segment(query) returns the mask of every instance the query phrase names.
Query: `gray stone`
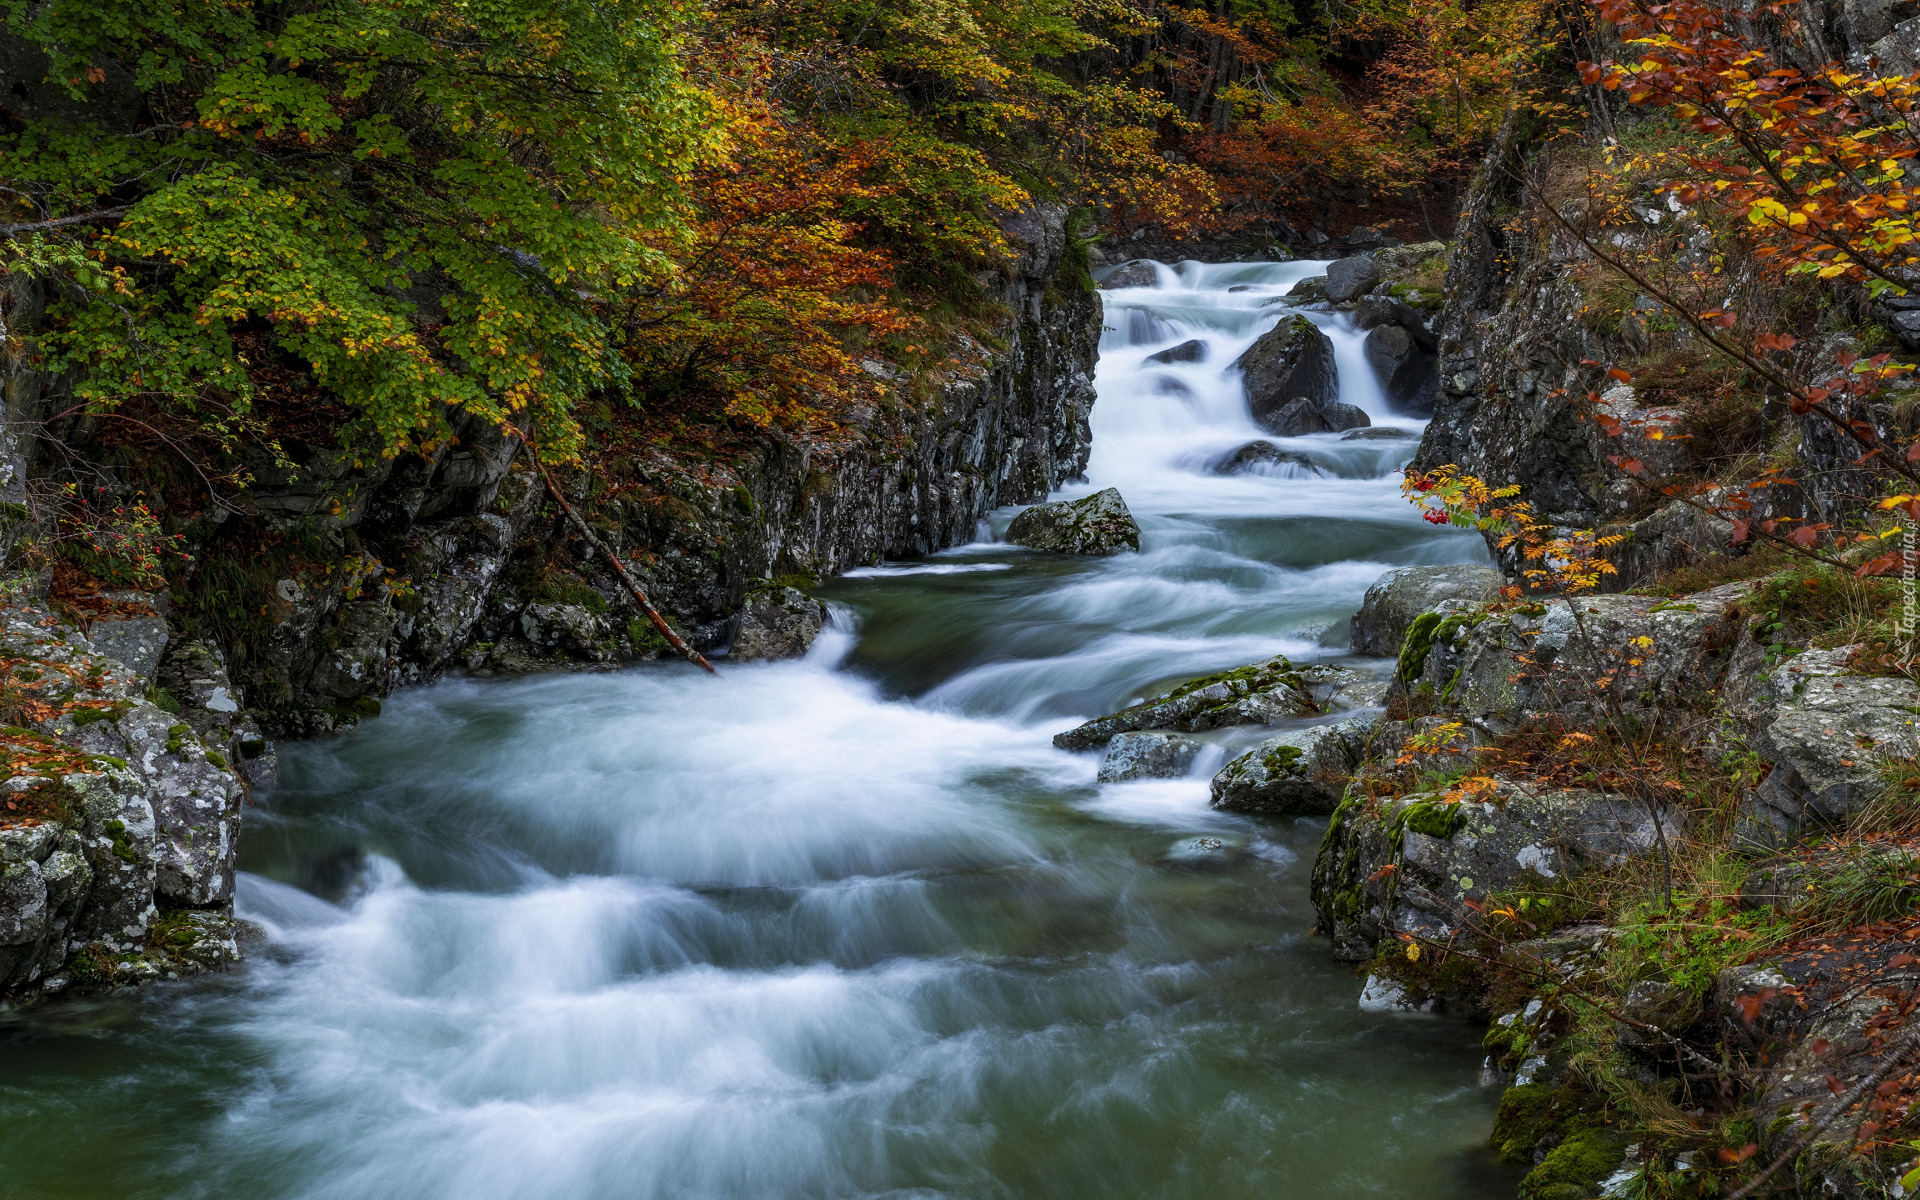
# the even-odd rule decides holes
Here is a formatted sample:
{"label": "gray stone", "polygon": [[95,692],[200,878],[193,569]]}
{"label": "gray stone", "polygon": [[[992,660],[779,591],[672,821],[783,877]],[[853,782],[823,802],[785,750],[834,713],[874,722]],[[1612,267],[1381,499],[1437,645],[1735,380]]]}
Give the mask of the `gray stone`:
{"label": "gray stone", "polygon": [[1378,286],[1382,278],[1379,264],[1370,257],[1357,256],[1336,260],[1328,264],[1326,275],[1326,296],[1330,300],[1338,304],[1364,295]]}
{"label": "gray stone", "polygon": [[827,623],[828,611],[824,604],[790,586],[751,593],[742,612],[739,628],[727,655],[731,661],[754,661],[792,659],[804,656]]}
{"label": "gray stone", "polygon": [[1103,290],[1153,286],[1157,281],[1157,273],[1153,263],[1143,259],[1132,259],[1097,273],[1098,286]]}
{"label": "gray stone", "polygon": [[1143,363],[1168,365],[1176,363],[1195,363],[1203,361],[1207,355],[1207,345],[1196,338],[1188,341],[1145,357]]}
{"label": "gray stone", "polygon": [[1649,809],[1631,798],[1579,789],[1537,790],[1502,779],[1486,801],[1447,802],[1438,794],[1423,793],[1342,804],[1315,865],[1312,888],[1321,929],[1333,938],[1338,955],[1351,960],[1366,959],[1383,939],[1404,933],[1444,941],[1468,920],[1467,900],[1482,901],[1490,894],[1658,852],[1663,840],[1676,840],[1686,827],[1686,813],[1668,808]]}
{"label": "gray stone", "polygon": [[1315,276],[1298,281],[1286,295],[1286,300],[1295,303],[1307,303],[1324,302],[1328,300],[1327,282],[1324,277]]}
{"label": "gray stone", "polygon": [[1171,729],[1189,733],[1230,726],[1270,724],[1283,719],[1314,715],[1317,711],[1299,671],[1283,656],[1271,660],[1187,681],[1170,691],[1054,736],[1053,745],[1067,750],[1088,750],[1103,745],[1119,733],[1150,729]]}
{"label": "gray stone", "polygon": [[1015,517],[1006,532],[1006,541],[1046,552],[1090,556],[1106,556],[1139,549],[1139,529],[1118,490],[1109,488],[1079,500],[1044,503],[1028,508]]}
{"label": "gray stone", "polygon": [[1320,433],[1330,433],[1370,425],[1370,419],[1363,410],[1353,405],[1338,401],[1316,402],[1307,397],[1297,397],[1278,408],[1258,417],[1262,425],[1279,436],[1302,436]]}
{"label": "gray stone", "polygon": [[526,605],[520,616],[520,628],[529,643],[545,651],[557,651],[593,661],[611,658],[610,629],[605,619],[581,605],[543,602]]}
{"label": "gray stone", "polygon": [[1331,342],[1321,330],[1303,315],[1283,318],[1277,325],[1254,342],[1232,365],[1242,372],[1253,420],[1272,431],[1286,436],[1285,431],[1275,426],[1270,417],[1300,396],[1305,398],[1313,409],[1338,402],[1338,383]]}
{"label": "gray stone", "polygon": [[1462,607],[1478,605],[1494,598],[1504,583],[1499,573],[1487,567],[1475,565],[1408,566],[1386,572],[1368,589],[1360,609],[1352,619],[1352,650],[1359,654],[1398,656],[1408,628],[1421,613],[1440,610],[1446,604]]}
{"label": "gray stone", "polygon": [[168,641],[168,628],[165,619],[154,617],[95,621],[89,630],[89,639],[98,652],[121,663],[144,682],[150,682],[154,677]]}
{"label": "gray stone", "polygon": [[1324,473],[1327,468],[1311,455],[1295,450],[1284,450],[1270,442],[1261,440],[1247,443],[1214,463],[1211,469],[1218,474],[1230,475],[1245,473],[1256,467],[1289,465]]}
{"label": "gray stone", "polygon": [[1743,799],[1738,837],[1752,848],[1782,847],[1810,827],[1837,821],[1879,792],[1881,767],[1888,758],[1913,758],[1920,743],[1920,686],[1904,678],[1851,675],[1843,664],[1856,647],[1804,652],[1766,671],[1748,690],[1746,705],[1754,714],[1751,750],[1773,765],[1762,784]]}
{"label": "gray stone", "polygon": [[1338,723],[1283,733],[1230,761],[1213,779],[1210,790],[1211,807],[1236,812],[1272,815],[1313,815],[1331,813],[1339,803],[1349,776],[1361,761],[1367,736],[1375,722],[1356,718]]}
{"label": "gray stone", "polygon": [[1377,426],[1357,429],[1343,434],[1340,440],[1344,441],[1363,440],[1394,440],[1411,439],[1417,436],[1410,431],[1392,426]]}
{"label": "gray stone", "polygon": [[1116,782],[1154,778],[1176,778],[1184,775],[1198,755],[1201,745],[1198,740],[1177,733],[1149,731],[1116,734],[1109,742],[1097,775],[1099,782]]}

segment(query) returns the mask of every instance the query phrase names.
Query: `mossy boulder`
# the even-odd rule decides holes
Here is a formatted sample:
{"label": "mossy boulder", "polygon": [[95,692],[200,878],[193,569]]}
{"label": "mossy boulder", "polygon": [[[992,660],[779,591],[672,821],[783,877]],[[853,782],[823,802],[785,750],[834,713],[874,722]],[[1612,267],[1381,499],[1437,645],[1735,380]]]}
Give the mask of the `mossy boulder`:
{"label": "mossy boulder", "polygon": [[1358,654],[1389,656],[1399,654],[1414,623],[1424,614],[1435,613],[1443,615],[1471,610],[1494,598],[1505,582],[1491,567],[1469,564],[1448,565],[1403,567],[1388,571],[1370,587],[1351,624],[1352,648]]}
{"label": "mossy boulder", "polygon": [[1236,812],[1281,815],[1329,814],[1338,806],[1347,779],[1364,754],[1366,738],[1374,723],[1363,718],[1283,733],[1230,761],[1212,780],[1209,799],[1213,808]]}
{"label": "mossy boulder", "polygon": [[804,656],[827,623],[828,611],[825,605],[792,586],[774,586],[749,593],[727,656],[734,662],[790,659]]}
{"label": "mossy boulder", "polygon": [[1280,657],[1190,680],[1169,691],[1054,736],[1053,743],[1059,748],[1078,751],[1103,746],[1118,733],[1149,729],[1169,729],[1187,733],[1231,726],[1268,724],[1287,718],[1315,715],[1317,708],[1307,693],[1302,673],[1287,659]]}
{"label": "mossy boulder", "polygon": [[1030,507],[1015,517],[1005,533],[1009,542],[1045,552],[1087,556],[1107,556],[1139,549],[1140,530],[1118,489],[1109,488],[1079,500],[1044,503]]}
{"label": "mossy boulder", "polygon": [[1140,779],[1173,778],[1184,775],[1197,757],[1202,745],[1198,740],[1181,734],[1163,731],[1119,733],[1110,740],[1098,773],[1100,782],[1120,782]]}

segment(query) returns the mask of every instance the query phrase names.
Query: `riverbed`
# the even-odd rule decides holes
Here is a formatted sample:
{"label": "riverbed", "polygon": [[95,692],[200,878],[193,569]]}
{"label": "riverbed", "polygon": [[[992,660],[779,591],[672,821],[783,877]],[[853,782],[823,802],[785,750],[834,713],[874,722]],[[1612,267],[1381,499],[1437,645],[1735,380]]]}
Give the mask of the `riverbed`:
{"label": "riverbed", "polygon": [[[506,681],[458,679],[400,694],[351,735],[282,747],[282,782],[244,818],[239,911],[267,932],[243,970],[121,998],[48,1004],[0,1024],[0,1196],[524,1200],[716,1197],[1240,1198],[1484,1200],[1513,1188],[1483,1147],[1499,1092],[1481,1085],[1478,1032],[1460,1020],[1359,1011],[1360,981],[1315,937],[1306,884],[1324,820],[1260,821],[1210,811],[1206,777],[1261,731],[1220,731],[1187,778],[1098,785],[1096,757],[1055,750],[1051,734],[1185,678],[1275,655],[1385,670],[1346,655],[1344,627],[1369,583],[1392,565],[1480,560],[1479,540],[1424,524],[1398,496],[1398,474],[1421,426],[1391,417],[1342,314],[1311,313],[1335,342],[1344,397],[1409,437],[1273,439],[1315,461],[1223,476],[1212,465],[1259,434],[1229,362],[1286,310],[1282,295],[1323,263],[1168,267],[1157,286],[1108,291],[1089,477],[1062,497],[1118,486],[1142,526],[1142,552],[1098,560],[1043,556],[995,540],[1013,510],[998,512],[973,544],[919,561],[860,569],[821,588],[836,621],[803,662],[720,666],[717,680],[679,663]],[[1197,337],[1204,360],[1156,365],[1146,355]]]}

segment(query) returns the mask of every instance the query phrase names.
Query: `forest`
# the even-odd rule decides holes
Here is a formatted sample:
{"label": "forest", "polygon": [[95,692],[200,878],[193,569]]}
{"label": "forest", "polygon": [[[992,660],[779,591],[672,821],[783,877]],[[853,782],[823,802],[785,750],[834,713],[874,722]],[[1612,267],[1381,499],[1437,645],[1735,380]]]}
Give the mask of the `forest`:
{"label": "forest", "polygon": [[0,1180],[23,1197],[521,1198],[1427,1196],[1442,1200],[1898,1199],[1920,1181],[1920,8],[1875,0],[0,0]]}

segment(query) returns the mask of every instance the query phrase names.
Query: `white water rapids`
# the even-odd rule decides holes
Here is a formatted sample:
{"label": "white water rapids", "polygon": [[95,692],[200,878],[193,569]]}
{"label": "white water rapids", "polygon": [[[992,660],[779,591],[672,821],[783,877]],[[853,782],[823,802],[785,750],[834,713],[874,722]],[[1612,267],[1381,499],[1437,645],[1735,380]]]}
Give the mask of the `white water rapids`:
{"label": "white water rapids", "polygon": [[[0,1193],[10,1197],[288,1197],[366,1200],[837,1197],[1118,1198],[1407,1196],[1459,1200],[1511,1190],[1480,1149],[1492,1116],[1472,1030],[1443,1020],[1358,1013],[1359,982],[1313,938],[1305,885],[1322,821],[1263,823],[1209,811],[1206,773],[1259,731],[1227,731],[1188,779],[1096,786],[1095,757],[1054,750],[1051,734],[1178,679],[1272,655],[1335,660],[1365,586],[1392,564],[1475,559],[1479,542],[1425,527],[1396,493],[1413,440],[1271,439],[1325,464],[1222,477],[1209,465],[1260,433],[1228,364],[1285,310],[1268,303],[1321,263],[1163,268],[1160,286],[1108,292],[1089,478],[1064,496],[1117,485],[1143,526],[1143,552],[1104,560],[1063,560],[988,541],[920,561],[857,571],[826,589],[843,618],[803,663],[726,665],[713,680],[679,664],[511,681],[455,681],[403,694],[351,736],[283,747],[283,784],[246,818],[241,907],[272,939],[239,974],[156,988],[135,999],[49,1005],[0,1026]],[[1313,314],[1336,343],[1344,398],[1393,425],[1355,334],[1338,314]],[[1143,357],[1194,337],[1208,345],[1204,362],[1156,366]]]}

